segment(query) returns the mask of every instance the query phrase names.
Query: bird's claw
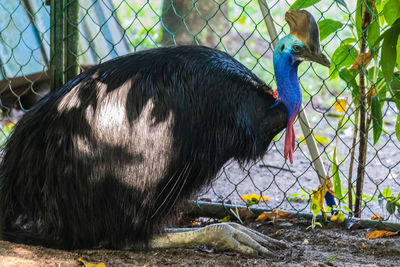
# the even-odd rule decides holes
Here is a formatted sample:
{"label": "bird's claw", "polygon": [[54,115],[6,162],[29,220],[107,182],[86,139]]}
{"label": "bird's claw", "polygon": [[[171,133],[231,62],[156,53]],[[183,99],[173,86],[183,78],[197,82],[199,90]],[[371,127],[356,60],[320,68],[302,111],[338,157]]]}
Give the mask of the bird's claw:
{"label": "bird's claw", "polygon": [[200,230],[205,232],[207,237],[206,244],[213,246],[218,250],[230,250],[247,255],[260,255],[270,257],[274,255],[274,250],[278,250],[287,247],[286,243],[272,238],[237,223],[221,223],[207,226]]}

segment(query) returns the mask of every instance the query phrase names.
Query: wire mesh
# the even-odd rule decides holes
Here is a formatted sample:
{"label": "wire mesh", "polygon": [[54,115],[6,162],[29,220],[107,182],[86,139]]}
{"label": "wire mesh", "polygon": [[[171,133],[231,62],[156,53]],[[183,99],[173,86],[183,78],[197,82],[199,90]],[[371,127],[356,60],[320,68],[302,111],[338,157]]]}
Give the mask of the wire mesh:
{"label": "wire mesh", "polygon": [[[90,66],[131,52],[165,45],[194,44],[210,46],[227,52],[244,64],[270,86],[276,89],[272,61],[273,49],[258,1],[248,0],[153,0],[143,1],[107,0],[79,0],[77,24],[77,50],[64,48],[82,70]],[[320,26],[334,29],[321,42],[323,51],[332,58],[333,63],[330,71],[316,64],[306,63],[301,64],[299,74],[303,95],[303,101],[313,128],[312,132],[317,141],[321,157],[330,176],[334,175],[335,164],[339,175],[343,197],[339,205],[345,212],[350,205],[348,188],[351,184],[353,204],[356,185],[358,149],[352,149],[359,144],[359,106],[354,95],[359,78],[355,74],[348,79],[341,79],[343,67],[350,69],[359,54],[361,39],[355,27],[357,15],[364,1],[324,1],[317,2],[306,9],[313,14]],[[0,95],[3,118],[2,143],[8,137],[9,122],[14,122],[38,100],[50,91],[50,33],[53,26],[50,20],[50,1],[32,0],[17,1],[2,0],[0,4],[0,68]],[[311,191],[318,189],[319,181],[298,123],[294,129],[298,136],[293,166],[283,159],[283,132],[275,138],[266,155],[259,161],[247,166],[240,166],[234,162],[229,162],[220,172],[214,183],[201,191],[197,198],[248,204],[243,195],[256,194],[271,198],[260,201],[259,206],[302,212],[309,210]],[[366,110],[370,120],[367,124],[370,133],[368,138],[363,200],[363,217],[369,217],[374,214],[380,214],[387,220],[396,220],[400,213],[389,211],[387,198],[390,194],[396,198],[400,188],[400,160],[398,156],[400,145],[396,135],[395,123],[398,112],[396,104],[392,101],[382,101],[383,132],[378,142],[374,143],[371,109]],[[280,38],[290,32],[283,16],[295,1],[276,0],[267,2]],[[366,72],[367,92],[371,92],[371,88],[377,88],[382,81],[376,79],[380,58],[379,54],[374,56]],[[369,11],[377,21],[382,16],[384,1],[376,1],[381,3]],[[74,0],[64,1],[63,10],[68,25],[77,22],[67,13],[68,7]],[[377,31],[382,33],[388,26],[377,22]],[[345,111],[338,109],[338,103],[346,103]],[[341,127],[337,125],[343,116],[344,120]],[[66,65],[63,71],[68,71],[70,65]],[[67,34],[63,38],[74,38]],[[356,130],[357,138],[352,138]]]}

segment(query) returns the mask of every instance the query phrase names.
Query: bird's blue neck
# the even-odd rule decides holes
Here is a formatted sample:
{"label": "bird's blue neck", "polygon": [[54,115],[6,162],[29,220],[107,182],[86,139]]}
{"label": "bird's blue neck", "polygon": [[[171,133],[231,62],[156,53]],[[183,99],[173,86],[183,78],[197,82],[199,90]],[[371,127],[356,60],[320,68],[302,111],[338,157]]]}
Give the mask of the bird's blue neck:
{"label": "bird's blue neck", "polygon": [[298,69],[299,61],[295,61],[294,57],[288,53],[275,53],[273,61],[279,99],[285,104],[288,109],[289,113],[289,120],[295,112],[296,114],[300,108],[302,97],[297,73]]}

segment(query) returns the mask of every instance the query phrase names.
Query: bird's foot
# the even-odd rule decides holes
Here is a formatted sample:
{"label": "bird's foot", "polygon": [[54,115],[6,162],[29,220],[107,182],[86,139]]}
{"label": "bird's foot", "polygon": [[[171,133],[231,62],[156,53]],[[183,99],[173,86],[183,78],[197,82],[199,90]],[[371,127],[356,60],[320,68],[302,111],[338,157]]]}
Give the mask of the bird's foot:
{"label": "bird's foot", "polygon": [[260,255],[270,257],[274,255],[276,250],[279,250],[287,247],[286,243],[272,238],[237,223],[221,223],[217,224],[213,224],[199,229],[177,233],[170,233],[155,237],[150,243],[150,248],[162,248],[185,247],[193,247],[205,245],[216,248],[217,251],[222,251],[231,250],[242,254],[255,256],[256,255]]}

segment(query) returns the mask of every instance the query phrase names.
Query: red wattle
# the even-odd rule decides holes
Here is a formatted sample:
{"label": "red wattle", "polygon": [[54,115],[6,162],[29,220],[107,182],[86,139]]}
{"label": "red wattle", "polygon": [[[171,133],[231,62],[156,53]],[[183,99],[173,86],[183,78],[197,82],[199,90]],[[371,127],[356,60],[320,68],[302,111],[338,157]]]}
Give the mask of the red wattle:
{"label": "red wattle", "polygon": [[[287,125],[286,132],[284,150],[284,155],[285,159],[290,159],[290,163],[293,164],[293,154],[295,147],[295,134],[293,124],[295,119],[297,115],[297,112],[294,112],[289,121]],[[297,110],[297,105],[296,103],[296,109],[294,110]]]}

